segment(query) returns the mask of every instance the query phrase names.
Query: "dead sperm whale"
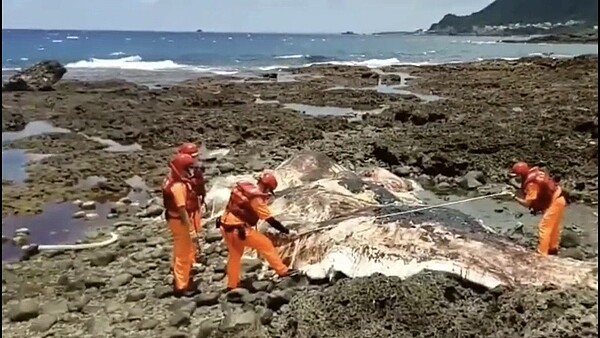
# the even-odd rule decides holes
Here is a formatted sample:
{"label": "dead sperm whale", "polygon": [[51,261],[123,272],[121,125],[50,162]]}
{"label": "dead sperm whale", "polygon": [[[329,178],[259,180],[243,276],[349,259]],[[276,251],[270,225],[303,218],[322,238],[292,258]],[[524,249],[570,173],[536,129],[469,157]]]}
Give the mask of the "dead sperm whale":
{"label": "dead sperm whale", "polygon": [[[478,284],[491,288],[501,285],[515,286],[524,284],[537,285],[549,283],[560,286],[583,285],[597,289],[597,262],[585,262],[555,257],[543,257],[491,231],[476,219],[455,210],[440,208],[408,213],[401,212],[423,205],[413,193],[419,187],[411,181],[403,180],[383,169],[376,168],[360,175],[349,172],[322,154],[303,151],[285,162],[273,171],[281,183],[271,208],[281,221],[304,235],[294,241],[281,237],[264,224],[258,226],[269,234],[278,245],[282,255],[311,278],[320,279],[339,272],[351,277],[367,276],[375,273],[406,278],[425,270],[451,273]],[[208,203],[219,213],[224,209],[232,184],[241,179],[253,180],[252,175],[217,178],[207,196]]]}

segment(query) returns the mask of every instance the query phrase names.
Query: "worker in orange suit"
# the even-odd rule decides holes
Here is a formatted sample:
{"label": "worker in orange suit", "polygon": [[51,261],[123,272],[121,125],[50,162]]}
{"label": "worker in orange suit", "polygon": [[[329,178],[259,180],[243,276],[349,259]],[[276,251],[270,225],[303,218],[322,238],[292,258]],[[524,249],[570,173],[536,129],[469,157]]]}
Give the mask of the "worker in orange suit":
{"label": "worker in orange suit", "polygon": [[538,247],[538,252],[543,255],[557,255],[559,249],[562,219],[567,205],[567,200],[561,187],[548,174],[536,167],[530,168],[528,164],[524,162],[518,162],[512,168],[511,172],[512,176],[518,176],[521,180],[521,191],[524,197],[514,197],[517,202],[525,207],[529,208],[533,214],[544,213],[538,227],[539,240]]}
{"label": "worker in orange suit", "polygon": [[238,287],[240,282],[242,256],[246,247],[254,248],[269,264],[279,276],[288,276],[297,275],[296,271],[290,270],[283,262],[270,239],[255,228],[259,220],[264,220],[281,233],[295,235],[272,216],[268,207],[268,203],[278,185],[276,178],[271,173],[262,173],[256,184],[249,182],[238,182],[232,190],[230,198],[223,215],[217,221],[217,225],[220,229],[228,249],[227,279],[227,289],[230,290]]}
{"label": "worker in orange suit", "polygon": [[188,154],[176,154],[169,164],[170,172],[163,182],[162,189],[166,220],[173,237],[173,261],[174,291],[176,296],[191,296],[197,292],[197,288],[192,281],[191,272],[193,261],[193,253],[194,244],[197,240],[196,222],[199,211],[198,198],[192,186],[190,179],[193,177],[197,161]]}
{"label": "worker in orange suit", "polygon": [[[206,192],[204,175],[203,171],[199,165],[197,165],[190,180],[193,189],[198,197],[198,204],[199,202],[198,212],[194,214],[193,222],[195,226],[196,235],[200,233],[202,225],[202,208],[199,206],[205,206],[205,200]],[[200,154],[200,148],[194,143],[184,143],[178,148],[177,153],[189,155],[197,161]],[[197,241],[194,241],[192,249],[190,253],[192,257],[193,266],[199,261],[200,249]]]}

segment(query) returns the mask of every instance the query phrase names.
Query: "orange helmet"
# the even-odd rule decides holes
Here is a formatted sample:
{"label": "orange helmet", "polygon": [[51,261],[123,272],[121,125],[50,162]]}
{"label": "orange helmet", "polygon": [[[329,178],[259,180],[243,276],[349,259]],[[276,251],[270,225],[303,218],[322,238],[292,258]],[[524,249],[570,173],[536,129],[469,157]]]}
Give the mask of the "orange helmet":
{"label": "orange helmet", "polygon": [[523,162],[516,162],[518,163],[514,164],[511,170],[511,173],[521,176],[526,176],[528,173],[530,169],[527,163]]}
{"label": "orange helmet", "polygon": [[184,143],[179,147],[177,152],[180,154],[185,154],[189,155],[194,158],[198,157],[200,152],[198,146],[194,143]]}
{"label": "orange helmet", "polygon": [[257,182],[261,184],[272,192],[277,188],[278,184],[277,180],[273,174],[269,173],[262,173],[259,177]]}
{"label": "orange helmet", "polygon": [[194,166],[196,162],[194,158],[188,154],[178,153],[173,158],[170,162],[169,166],[173,173],[180,179],[185,179],[191,177],[193,172]]}

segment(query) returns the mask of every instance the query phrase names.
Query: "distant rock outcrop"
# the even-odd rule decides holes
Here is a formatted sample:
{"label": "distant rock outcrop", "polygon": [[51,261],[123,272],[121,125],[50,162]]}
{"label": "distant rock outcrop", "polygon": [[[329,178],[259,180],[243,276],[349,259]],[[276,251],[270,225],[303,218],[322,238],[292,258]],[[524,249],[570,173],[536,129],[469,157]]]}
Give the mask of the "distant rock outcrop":
{"label": "distant rock outcrop", "polygon": [[31,67],[17,73],[9,78],[7,82],[3,84],[2,91],[46,91],[53,90],[53,85],[61,79],[67,71],[65,67],[57,61],[51,60],[47,60],[38,63]]}
{"label": "distant rock outcrop", "polygon": [[508,25],[517,23],[522,24],[553,23],[565,23],[571,20],[581,22],[588,26],[597,25],[598,19],[598,0],[497,0],[480,11],[464,16],[459,16],[452,14],[445,15],[441,20],[430,27],[429,32],[454,34],[469,33],[473,32],[475,27]]}

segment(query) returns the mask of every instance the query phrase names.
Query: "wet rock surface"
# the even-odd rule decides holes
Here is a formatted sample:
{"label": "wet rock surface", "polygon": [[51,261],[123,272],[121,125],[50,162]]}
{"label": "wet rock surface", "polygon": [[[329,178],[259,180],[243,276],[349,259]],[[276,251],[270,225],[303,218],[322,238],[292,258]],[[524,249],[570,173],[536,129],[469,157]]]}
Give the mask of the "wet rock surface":
{"label": "wet rock surface", "polygon": [[2,91],[45,91],[52,90],[55,83],[62,79],[63,76],[67,71],[65,67],[57,61],[47,60],[39,63],[10,77],[7,82],[3,84]]}
{"label": "wet rock surface", "polygon": [[[565,60],[530,58],[518,61],[490,61],[473,64],[384,69],[383,73],[360,67],[314,67],[292,71],[300,76],[293,82],[264,81],[256,83],[219,77],[188,81],[182,84],[153,89],[118,80],[97,82],[60,81],[52,92],[3,92],[3,131],[12,130],[30,121],[49,120],[54,126],[70,129],[71,133],[41,135],[13,141],[9,146],[54,155],[28,167],[29,183],[23,190],[7,185],[3,189],[3,211],[24,209],[17,195],[39,210],[41,202],[91,198],[127,192],[125,181],[134,175],[141,175],[152,189],[158,187],[166,170],[164,164],[178,143],[191,140],[204,143],[208,149],[231,148],[230,153],[209,169],[210,174],[235,173],[275,166],[299,149],[308,148],[323,152],[341,164],[351,168],[374,164],[385,166],[402,175],[429,181],[441,191],[478,188],[479,184],[507,181],[507,170],[514,160],[521,159],[543,166],[559,177],[575,201],[596,202],[597,195],[597,57],[587,57]],[[393,78],[398,71],[411,73],[408,89],[442,96],[441,100],[426,102],[403,95],[385,94],[364,90],[325,90],[336,86],[367,87],[376,85],[379,78]],[[385,107],[382,113],[367,115],[352,122],[342,117],[304,115],[283,107],[287,102],[368,110]],[[124,146],[138,144],[142,151],[114,152],[94,138],[111,140]],[[92,175],[104,177],[105,181],[92,189],[83,189],[77,184]],[[280,102],[273,104],[255,103],[257,97]],[[482,173],[476,177],[467,175],[475,172]]]}
{"label": "wet rock surface", "polygon": [[[3,215],[39,212],[46,201],[76,201],[77,211],[67,216],[87,222],[97,219],[108,225],[85,242],[106,239],[104,230],[117,232],[119,240],[105,248],[82,251],[44,252],[24,262],[3,264],[3,335],[10,337],[134,337],[355,337],[416,337],[446,336],[499,337],[597,337],[597,291],[579,288],[558,290],[551,287],[485,290],[442,274],[422,273],[404,281],[379,275],[352,280],[337,275],[332,281],[262,277],[260,260],[244,260],[244,288],[226,293],[224,273],[226,251],[218,233],[208,227],[202,234],[203,264],[196,275],[201,293],[191,298],[174,298],[171,286],[171,239],[165,224],[153,218],[163,212],[159,198],[143,202],[120,198],[133,190],[129,181],[134,174],[142,177],[151,193],[158,189],[175,146],[184,141],[203,142],[208,149],[229,148],[230,152],[206,162],[208,177],[254,171],[277,165],[299,149],[308,148],[322,152],[352,170],[375,164],[387,167],[400,176],[411,177],[439,191],[465,190],[484,193],[490,184],[507,181],[506,169],[518,158],[550,167],[578,200],[597,202],[597,59],[550,60],[533,58],[516,62],[493,62],[413,68],[389,68],[385,72],[409,72],[419,78],[410,80],[411,90],[443,96],[443,100],[428,102],[404,95],[388,95],[371,91],[325,90],[334,87],[372,87],[380,80],[400,82],[403,75],[382,75],[366,68],[338,67],[316,67],[294,70],[295,82],[276,82],[277,75],[259,83],[215,77],[153,90],[123,81],[86,82],[64,81],[55,84],[52,92],[3,92],[3,131],[18,130],[30,121],[45,120],[72,132],[47,134],[14,140],[7,146],[55,155],[27,167],[29,176],[24,187],[3,183]],[[382,114],[365,116],[352,122],[343,118],[307,116],[284,109],[282,105],[255,103],[258,94],[263,100],[344,107],[367,110],[387,106]],[[478,221],[442,208],[414,215],[415,219],[438,217],[448,221],[452,229],[475,228]],[[577,228],[564,233],[562,255],[597,256],[597,252],[582,249]],[[92,137],[112,140],[122,145],[140,144],[141,151],[113,152]],[[534,248],[535,237],[516,228],[508,235]],[[346,183],[353,189],[361,189],[350,174]],[[94,212],[101,206],[107,206],[109,213]]]}
{"label": "wet rock surface", "polygon": [[589,289],[556,289],[550,287],[487,290],[445,274],[425,272],[402,281],[397,278],[379,275],[351,280],[338,276],[330,281],[311,281],[301,276],[293,278],[277,278],[259,277],[260,267],[255,259],[244,259],[244,287],[225,293],[225,278],[215,278],[223,262],[224,243],[202,241],[205,268],[195,275],[201,294],[188,298],[174,298],[171,292],[170,261],[171,240],[163,222],[141,220],[113,230],[121,235],[121,241],[100,250],[41,254],[24,263],[4,264],[3,269],[3,335],[16,338],[26,332],[29,337],[59,336],[70,337],[118,336],[131,333],[168,337],[348,337],[359,331],[365,337],[417,337],[470,335],[476,337],[505,337],[531,334],[535,337],[562,337],[567,333],[582,337],[590,337],[597,332],[597,291]]}

